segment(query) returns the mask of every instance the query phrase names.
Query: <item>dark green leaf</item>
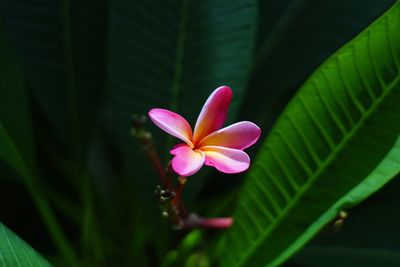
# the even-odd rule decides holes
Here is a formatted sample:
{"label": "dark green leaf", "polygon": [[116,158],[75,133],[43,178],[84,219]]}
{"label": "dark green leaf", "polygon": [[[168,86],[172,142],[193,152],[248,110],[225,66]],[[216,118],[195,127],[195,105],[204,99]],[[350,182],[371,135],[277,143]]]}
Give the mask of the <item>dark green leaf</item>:
{"label": "dark green leaf", "polygon": [[264,144],[245,183],[235,215],[235,225],[227,235],[225,240],[227,257],[223,261],[223,266],[277,266],[297,250],[326,224],[336,216],[339,210],[355,204],[379,188],[398,173],[400,169],[398,139],[400,130],[400,116],[398,106],[400,97],[400,2],[396,2],[393,7],[358,36],[327,60],[305,83],[283,113]]}
{"label": "dark green leaf", "polygon": [[87,1],[83,2],[64,0],[66,1],[34,1],[13,0],[11,1],[3,1],[1,9],[7,31],[22,62],[34,95],[56,132],[64,143],[64,147],[68,149],[74,156],[83,157],[83,147],[92,133],[95,124],[99,106],[104,97],[105,75],[105,1]]}
{"label": "dark green leaf", "polygon": [[[400,199],[399,191],[400,187],[400,176],[397,176],[381,190],[356,207],[347,210],[348,216],[343,222],[342,226],[338,232],[334,233],[321,233],[307,246],[298,252],[288,264],[288,266],[316,266],[320,266],[327,262],[331,262],[331,258],[335,256],[339,251],[357,251],[358,253],[350,256],[337,258],[337,260],[345,260],[362,261],[362,257],[365,259],[371,256],[370,252],[374,253],[370,259],[370,266],[387,266],[389,257],[375,257],[377,253],[390,256],[399,251],[400,247],[400,230],[398,226],[400,225],[400,206],[392,203],[398,203]],[[337,266],[344,266],[337,263]]]}
{"label": "dark green leaf", "polygon": [[294,263],[288,266],[295,267],[319,267],[323,266],[330,267],[340,267],[344,266],[359,267],[395,267],[400,266],[400,253],[398,252],[373,249],[362,249],[343,247],[311,247],[305,249],[299,260],[303,259],[307,264],[299,263]]}
{"label": "dark green leaf", "polygon": [[31,168],[35,168],[35,154],[34,139],[30,114],[29,105],[28,94],[22,69],[10,48],[9,43],[4,32],[3,26],[0,22],[0,96],[0,122],[7,131],[13,137],[15,144],[21,152]]}
{"label": "dark green leaf", "polygon": [[0,23],[0,51],[3,59],[0,64],[3,71],[0,75],[6,75],[2,79],[0,90],[2,97],[0,101],[0,158],[15,170],[23,181],[26,188],[31,195],[34,203],[46,225],[54,241],[69,262],[71,263],[76,261],[73,251],[69,246],[67,240],[59,226],[46,200],[43,195],[42,190],[38,185],[36,178],[38,174],[36,162],[34,140],[30,114],[29,109],[28,95],[21,70],[18,63],[14,57],[13,51],[8,47],[8,43],[3,33],[2,25]]}
{"label": "dark green leaf", "polygon": [[67,261],[71,264],[76,264],[77,262],[74,253],[67,240],[48,204],[42,192],[42,189],[39,187],[35,177],[15,145],[11,137],[7,133],[0,121],[0,157],[7,163],[16,170],[24,182],[27,189],[31,195],[35,204],[53,239],[54,243],[58,245],[61,252]]}

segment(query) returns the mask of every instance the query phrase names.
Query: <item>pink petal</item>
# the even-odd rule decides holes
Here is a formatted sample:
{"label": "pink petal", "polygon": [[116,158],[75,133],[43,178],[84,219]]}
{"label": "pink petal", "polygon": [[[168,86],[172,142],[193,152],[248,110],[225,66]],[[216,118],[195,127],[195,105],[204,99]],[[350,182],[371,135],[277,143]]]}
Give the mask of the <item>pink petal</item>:
{"label": "pink petal", "polygon": [[226,173],[238,173],[247,170],[250,164],[250,158],[245,152],[241,150],[222,147],[216,146],[205,146],[200,149],[204,152],[206,158],[204,163],[209,166],[213,166],[220,171]]}
{"label": "pink petal", "polygon": [[198,147],[207,146],[219,146],[231,148],[238,149],[242,150],[253,145],[257,141],[260,136],[261,132],[260,128],[255,124],[251,122],[246,121],[242,121],[229,126],[214,132],[207,136],[199,143]]}
{"label": "pink petal", "polygon": [[205,228],[224,229],[231,227],[233,223],[233,218],[229,217],[225,218],[203,218],[199,220],[199,225]]}
{"label": "pink petal", "polygon": [[221,86],[216,89],[209,97],[204,105],[198,118],[194,129],[194,133],[193,140],[195,144],[212,132],[221,128],[224,123],[226,119],[228,108],[232,98],[232,91],[229,87],[225,86]]}
{"label": "pink petal", "polygon": [[149,111],[148,114],[150,118],[153,122],[155,124],[160,128],[171,135],[180,139],[188,144],[189,146],[194,147],[192,141],[191,143],[192,137],[192,131],[190,126],[186,120],[183,117],[176,113],[163,109],[154,108]]}
{"label": "pink petal", "polygon": [[198,171],[203,165],[205,160],[205,157],[203,152],[199,150],[194,150],[185,144],[179,144],[174,147],[170,152],[174,156],[172,160],[172,167],[175,172],[181,176],[188,176],[192,175]]}
{"label": "pink petal", "polygon": [[225,229],[231,227],[233,223],[233,218],[229,217],[215,218],[203,218],[196,215],[192,213],[188,217],[184,222],[185,229],[186,228],[199,228],[199,227],[215,229]]}

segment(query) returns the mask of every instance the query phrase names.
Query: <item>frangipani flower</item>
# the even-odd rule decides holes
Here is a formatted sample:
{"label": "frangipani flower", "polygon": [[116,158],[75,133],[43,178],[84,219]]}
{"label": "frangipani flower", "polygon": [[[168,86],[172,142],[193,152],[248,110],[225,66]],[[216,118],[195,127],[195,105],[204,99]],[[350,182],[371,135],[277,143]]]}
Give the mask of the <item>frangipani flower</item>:
{"label": "frangipani flower", "polygon": [[169,152],[174,156],[172,160],[172,169],[181,176],[189,176],[195,174],[204,164],[208,166],[213,166],[218,170],[224,173],[238,173],[247,170],[250,164],[250,158],[243,150],[254,144],[259,138],[261,131],[259,127],[253,123],[248,121],[242,121],[220,129],[226,120],[228,108],[232,98],[232,90],[226,86],[221,86],[214,91],[209,97],[203,107],[197,120],[193,131],[188,122],[180,115],[169,110],[156,108],[150,110],[148,114],[151,120],[160,128],[171,135],[185,142],[172,147],[174,148]]}

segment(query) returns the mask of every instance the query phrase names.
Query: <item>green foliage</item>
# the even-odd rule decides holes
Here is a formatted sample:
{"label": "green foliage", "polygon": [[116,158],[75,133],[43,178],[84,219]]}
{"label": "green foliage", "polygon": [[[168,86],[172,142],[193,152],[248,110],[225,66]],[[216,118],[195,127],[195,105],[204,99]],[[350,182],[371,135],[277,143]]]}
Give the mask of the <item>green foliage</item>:
{"label": "green foliage", "polygon": [[[1,64],[2,69],[7,69],[0,75],[4,75],[1,99],[2,105],[0,116],[0,157],[18,173],[33,199],[43,220],[46,224],[55,244],[57,244],[69,263],[75,264],[76,260],[72,249],[67,242],[63,232],[60,228],[56,219],[43,195],[42,190],[39,185],[36,177],[38,174],[35,156],[34,153],[35,149],[33,141],[33,131],[30,119],[27,92],[23,79],[21,69],[8,46],[7,42],[3,39],[1,52],[4,53],[3,60]],[[16,112],[18,117],[10,116],[12,111],[16,111],[14,105],[21,105],[20,109]],[[0,32],[1,37],[4,38],[3,32]],[[14,135],[11,138],[10,134]],[[12,85],[10,88],[8,84]]]}
{"label": "green foliage", "polygon": [[22,240],[2,224],[0,222],[0,266],[3,267],[50,267],[51,265],[41,256]]}
{"label": "green foliage", "polygon": [[72,155],[83,157],[82,151],[93,131],[96,122],[95,118],[99,111],[99,105],[104,101],[105,61],[105,36],[106,6],[103,1],[85,1],[84,3],[76,1],[41,1],[34,3],[27,1],[18,0],[16,1],[5,1],[2,5],[3,17],[6,29],[18,55],[24,67],[33,93],[43,111],[45,117],[49,120],[64,146]]}
{"label": "green foliage", "polygon": [[[0,88],[2,93],[0,99],[0,122],[10,133],[14,138],[16,144],[25,156],[27,161],[33,166],[35,161],[35,152],[31,119],[29,115],[29,105],[27,89],[25,85],[21,67],[11,52],[2,25],[0,25],[0,58],[2,59],[0,63]],[[15,116],[10,116],[10,114],[15,114]],[[7,161],[7,155],[4,155]]]}
{"label": "green foliage", "polygon": [[298,249],[326,224],[336,216],[341,209],[350,207],[376,190],[400,171],[399,156],[400,151],[398,147],[392,148],[399,135],[400,129],[400,117],[397,111],[400,97],[400,31],[400,3],[397,3],[384,15],[326,61],[305,83],[283,113],[265,142],[245,183],[234,218],[236,223],[226,238],[226,257],[222,260],[223,266],[277,266]]}
{"label": "green foliage", "polygon": [[[350,218],[338,235],[326,240],[319,236],[290,262],[288,266],[325,266],[328,261],[334,266],[365,264],[376,266],[398,264],[398,246],[389,249],[376,244],[396,243],[399,232],[395,225],[399,213],[395,206],[373,220],[377,227],[367,235],[371,242],[351,243],[362,238],[354,234],[362,221],[370,221],[369,212],[377,213],[398,200],[390,198],[380,202],[374,198],[353,207],[378,190],[398,173],[400,168],[400,121],[398,105],[400,97],[400,1],[382,15],[395,0],[314,1],[304,0],[266,1],[244,0],[210,0],[200,1],[178,0],[148,1],[141,0],[53,1],[3,0],[0,9],[0,202],[7,207],[7,213],[0,211],[0,221],[9,226],[57,266],[187,266],[277,266],[284,262],[308,242],[343,209],[350,210]],[[261,125],[266,139],[259,142],[260,150],[248,149],[253,165],[242,186],[243,175],[225,175],[204,170],[187,182],[184,197],[189,210],[210,217],[235,215],[235,226],[226,232],[204,230],[174,231],[162,217],[153,194],[158,178],[144,152],[130,132],[131,114],[145,114],[152,107],[171,109],[181,114],[193,125],[203,103],[214,88],[225,84],[231,86],[234,94],[227,121],[250,120]],[[47,262],[0,223],[0,266],[50,266]],[[173,140],[148,123],[162,160],[167,163]],[[381,17],[351,42],[352,38],[378,17]],[[301,83],[314,71],[314,73],[298,91]],[[318,65],[344,45],[315,71]],[[345,244],[352,244],[351,249],[344,251]],[[271,125],[280,117],[271,132]],[[33,204],[25,202],[30,196]],[[368,253],[368,262],[362,259]]]}

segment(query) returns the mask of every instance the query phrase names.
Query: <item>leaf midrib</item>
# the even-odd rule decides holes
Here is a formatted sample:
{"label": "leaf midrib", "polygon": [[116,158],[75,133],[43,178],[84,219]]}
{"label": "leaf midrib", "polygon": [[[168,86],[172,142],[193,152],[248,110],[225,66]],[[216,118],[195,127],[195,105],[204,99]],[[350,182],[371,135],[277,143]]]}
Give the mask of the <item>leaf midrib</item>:
{"label": "leaf midrib", "polygon": [[[377,98],[367,111],[362,115],[360,119],[342,140],[331,153],[315,172],[314,176],[309,179],[300,190],[299,192],[292,200],[282,211],[281,216],[274,221],[266,232],[261,234],[262,237],[255,241],[254,247],[258,247],[261,242],[270,234],[289,213],[298,201],[307,191],[313,184],[316,179],[320,176],[335,159],[337,154],[342,151],[345,146],[352,138],[362,127],[364,123],[378,108],[378,107],[394,89],[399,84],[400,80],[400,76],[398,75],[382,94],[379,98]],[[253,253],[247,252],[243,258],[237,266],[242,266],[248,259]]]}

